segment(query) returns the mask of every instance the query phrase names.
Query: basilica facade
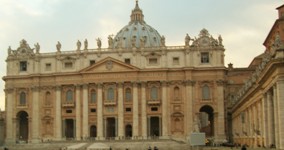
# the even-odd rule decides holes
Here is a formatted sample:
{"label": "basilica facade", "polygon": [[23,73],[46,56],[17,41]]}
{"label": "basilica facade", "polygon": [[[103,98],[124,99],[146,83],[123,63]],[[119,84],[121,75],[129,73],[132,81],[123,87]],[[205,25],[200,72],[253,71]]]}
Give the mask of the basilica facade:
{"label": "basilica facade", "polygon": [[89,48],[87,39],[83,42],[78,41],[76,49],[72,51],[61,51],[61,42],[57,43],[53,53],[43,53],[38,43],[31,47],[26,40],[20,41],[20,47],[13,49],[9,46],[7,61],[7,74],[2,78],[5,82],[6,106],[6,126],[5,143],[14,143],[18,141],[25,141],[35,143],[47,140],[57,141],[94,139],[98,140],[111,139],[115,140],[126,139],[145,139],[154,138],[167,139],[174,138],[186,140],[192,132],[205,132],[207,137],[213,138],[217,141],[222,141],[226,138],[225,133],[225,102],[224,94],[226,83],[225,77],[227,69],[224,65],[224,48],[221,36],[213,38],[206,29],[202,29],[195,40],[185,33],[184,45],[178,46],[167,46],[165,37],[160,35],[158,31],[145,22],[143,13],[137,2],[131,13],[130,22],[118,32],[116,36],[108,36],[108,48],[101,48],[101,39],[97,38],[97,48]]}

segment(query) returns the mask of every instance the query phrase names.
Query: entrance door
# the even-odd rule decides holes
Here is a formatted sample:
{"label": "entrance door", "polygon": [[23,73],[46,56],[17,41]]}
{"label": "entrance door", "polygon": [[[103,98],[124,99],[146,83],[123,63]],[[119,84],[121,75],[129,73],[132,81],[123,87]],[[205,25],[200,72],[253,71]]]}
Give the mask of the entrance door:
{"label": "entrance door", "polygon": [[28,139],[28,133],[29,135],[28,128],[28,116],[27,112],[23,111],[22,111],[17,114],[18,121],[19,131],[18,135],[19,133],[19,139],[22,140],[27,141]]}
{"label": "entrance door", "polygon": [[160,122],[159,117],[151,117],[150,120],[150,136],[160,136]]}
{"label": "entrance door", "polygon": [[127,138],[132,137],[132,126],[128,124],[127,126],[126,124],[125,131],[125,135]]}
{"label": "entrance door", "polygon": [[117,136],[116,135],[116,123],[115,118],[107,118],[106,127],[107,131],[106,132],[106,137],[109,138]]}
{"label": "entrance door", "polygon": [[95,125],[92,125],[90,128],[90,136],[91,138],[95,138],[97,135],[97,129]]}
{"label": "entrance door", "polygon": [[72,119],[66,119],[65,122],[65,137],[68,138],[74,138],[75,137],[74,134],[74,120]]}

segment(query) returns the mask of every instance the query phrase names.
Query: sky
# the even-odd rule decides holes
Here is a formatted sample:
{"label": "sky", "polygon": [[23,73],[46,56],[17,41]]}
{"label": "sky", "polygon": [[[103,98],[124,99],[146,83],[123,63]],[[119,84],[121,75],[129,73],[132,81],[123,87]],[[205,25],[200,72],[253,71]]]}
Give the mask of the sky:
{"label": "sky", "polygon": [[[56,44],[59,40],[62,45],[62,51],[67,50],[75,50],[77,40],[83,41],[88,38],[89,48],[96,48],[96,38],[102,38],[102,48],[107,48],[107,36],[112,34],[114,35],[130,21],[130,14],[135,5],[135,0],[0,0],[0,76],[3,77],[6,73],[6,66],[7,50],[10,45],[12,49],[18,49],[20,40],[25,39],[31,47],[37,42],[41,45],[40,53],[56,51]],[[263,43],[278,15],[275,9],[283,4],[283,0],[139,0],[139,5],[143,12],[146,23],[154,28],[162,35],[166,36],[166,46],[172,46],[183,45],[186,32],[192,37],[197,36],[202,29],[206,28],[213,37],[216,38],[221,35],[223,39],[223,44],[225,48],[225,64],[233,63],[235,67],[247,67],[254,57],[264,52],[265,48]],[[3,110],[5,106],[4,81],[0,80],[0,109]]]}

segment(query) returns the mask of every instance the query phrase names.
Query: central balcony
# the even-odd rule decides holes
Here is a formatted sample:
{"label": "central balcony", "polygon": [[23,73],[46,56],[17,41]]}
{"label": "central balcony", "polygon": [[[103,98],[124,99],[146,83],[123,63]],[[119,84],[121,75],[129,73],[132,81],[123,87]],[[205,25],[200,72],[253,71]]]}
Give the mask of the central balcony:
{"label": "central balcony", "polygon": [[73,101],[71,102],[64,102],[62,103],[62,107],[68,108],[73,107],[75,107],[75,102]]}

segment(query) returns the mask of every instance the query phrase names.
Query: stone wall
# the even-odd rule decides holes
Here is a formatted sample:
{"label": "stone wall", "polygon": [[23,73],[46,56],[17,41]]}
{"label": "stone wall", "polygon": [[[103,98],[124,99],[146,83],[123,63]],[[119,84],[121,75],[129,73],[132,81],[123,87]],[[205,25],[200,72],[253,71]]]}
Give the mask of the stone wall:
{"label": "stone wall", "polygon": [[2,113],[0,110],[0,146],[4,144],[4,132],[5,134],[4,125],[4,118],[2,118]]}

